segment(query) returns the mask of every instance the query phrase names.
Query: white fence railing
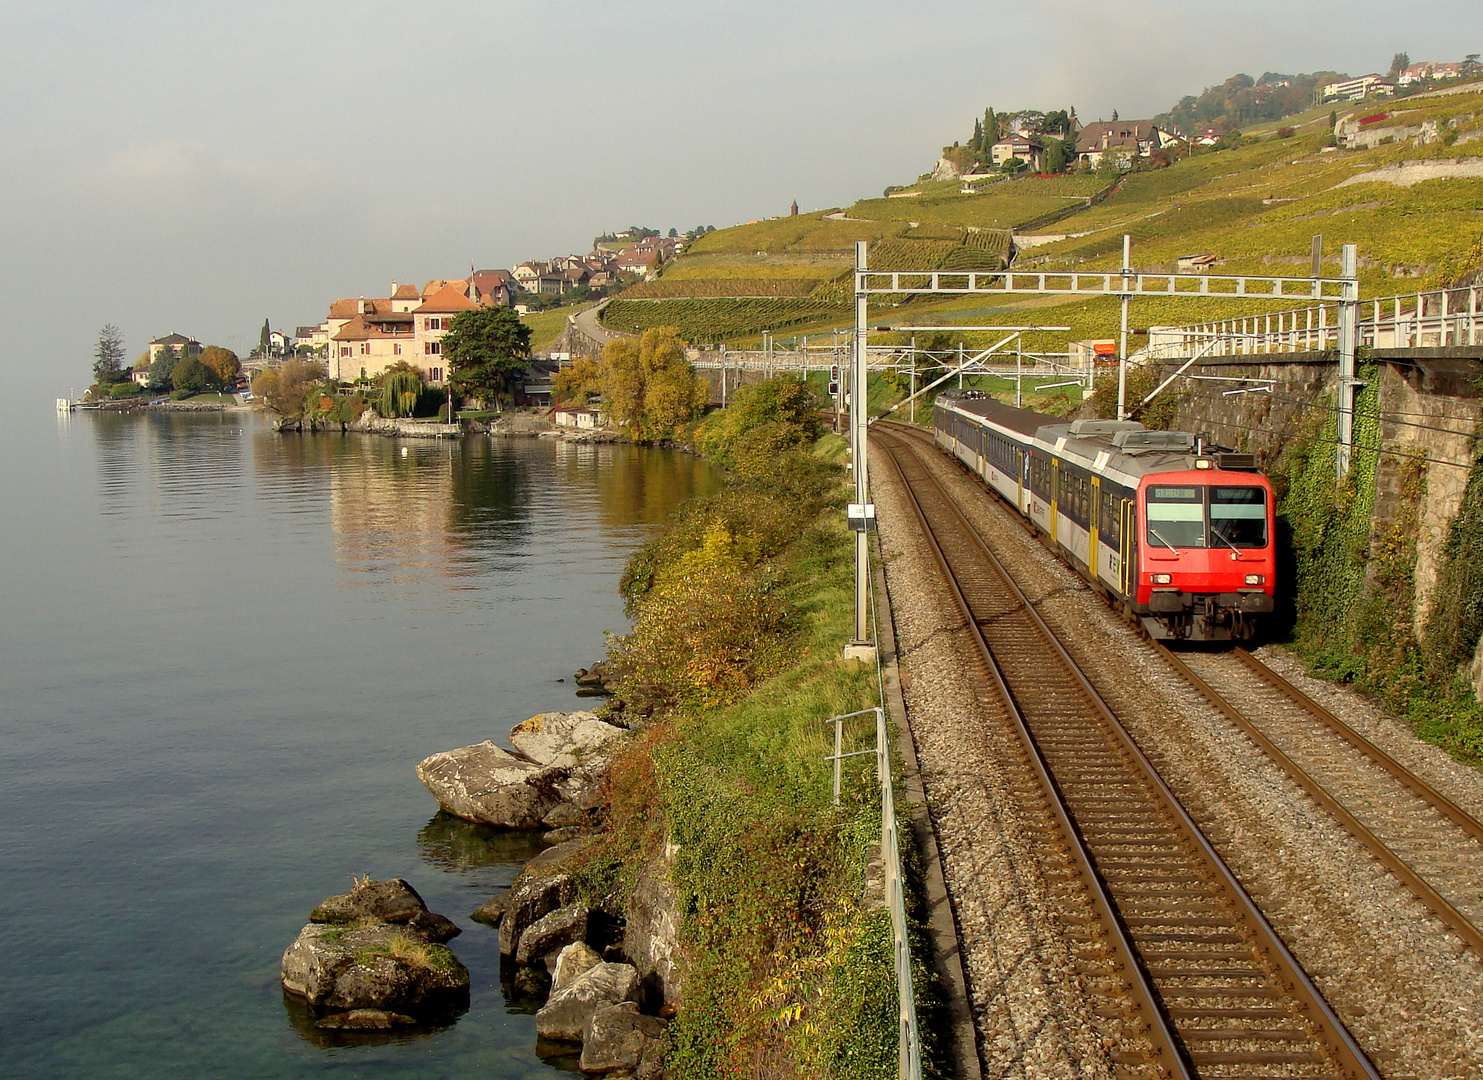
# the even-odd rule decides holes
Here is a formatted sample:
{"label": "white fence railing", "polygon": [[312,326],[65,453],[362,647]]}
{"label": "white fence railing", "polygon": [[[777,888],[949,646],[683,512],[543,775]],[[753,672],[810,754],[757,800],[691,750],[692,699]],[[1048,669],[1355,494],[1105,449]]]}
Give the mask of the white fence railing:
{"label": "white fence railing", "polygon": [[[1154,327],[1149,330],[1149,354],[1163,358],[1186,356],[1209,344],[1208,356],[1223,356],[1336,350],[1339,343],[1339,304],[1322,305],[1175,327]],[[1356,345],[1374,348],[1416,348],[1483,345],[1483,286],[1433,290],[1359,301]]]}

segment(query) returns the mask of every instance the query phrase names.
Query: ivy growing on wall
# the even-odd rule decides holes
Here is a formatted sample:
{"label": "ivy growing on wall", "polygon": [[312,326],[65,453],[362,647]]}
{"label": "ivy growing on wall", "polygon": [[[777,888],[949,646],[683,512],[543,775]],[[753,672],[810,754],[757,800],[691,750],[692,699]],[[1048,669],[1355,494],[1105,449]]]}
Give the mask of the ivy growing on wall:
{"label": "ivy growing on wall", "polygon": [[1443,549],[1433,606],[1420,641],[1415,635],[1415,571],[1420,510],[1426,491],[1425,467],[1420,461],[1386,461],[1399,487],[1393,521],[1376,523],[1377,471],[1380,456],[1378,382],[1374,364],[1362,363],[1359,376],[1366,384],[1355,399],[1355,442],[1350,469],[1343,483],[1336,483],[1335,419],[1330,412],[1284,455],[1277,487],[1287,486],[1277,513],[1291,540],[1295,605],[1291,644],[1319,675],[1354,683],[1410,722],[1421,735],[1459,755],[1483,761],[1483,712],[1464,673],[1483,630],[1483,449],[1475,457],[1461,508],[1454,518]]}
{"label": "ivy growing on wall", "polygon": [[1434,683],[1449,684],[1457,675],[1461,666],[1471,661],[1483,628],[1483,451],[1476,451],[1460,508],[1452,521],[1442,550],[1435,599],[1424,630],[1427,672]]}
{"label": "ivy growing on wall", "polygon": [[1341,484],[1336,482],[1336,415],[1330,412],[1309,438],[1293,444],[1281,465],[1289,483],[1278,511],[1291,536],[1295,566],[1295,642],[1314,666],[1329,676],[1350,679],[1363,677],[1363,665],[1356,653],[1360,617],[1365,596],[1366,569],[1375,499],[1378,438],[1378,389],[1373,365],[1365,365],[1359,376],[1366,384],[1355,397],[1354,442],[1349,471]]}

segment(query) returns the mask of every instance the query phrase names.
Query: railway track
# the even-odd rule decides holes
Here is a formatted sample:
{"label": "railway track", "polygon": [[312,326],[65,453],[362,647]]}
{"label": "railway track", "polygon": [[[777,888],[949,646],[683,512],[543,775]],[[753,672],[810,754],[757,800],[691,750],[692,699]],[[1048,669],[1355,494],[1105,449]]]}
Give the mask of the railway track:
{"label": "railway track", "polygon": [[[1464,942],[1483,956],[1483,824],[1242,648],[1218,652],[1188,651],[1175,654],[1157,640],[1147,642],[1171,669],[1252,740]],[[939,452],[926,433],[892,424],[891,431],[932,452]]]}
{"label": "railway track", "polygon": [[1152,643],[1166,662],[1273,759],[1465,942],[1483,954],[1483,825],[1246,651],[1174,654],[1156,642]]}
{"label": "railway track", "polygon": [[1056,883],[1057,917],[1085,987],[1102,997],[1095,1013],[1104,1024],[1114,1066],[1126,1077],[1268,1078],[1375,1077],[1379,1075],[1231,873],[1072,660],[903,436],[878,428],[871,436],[894,464],[975,642],[982,695],[999,700],[1016,728],[1029,771],[1040,778],[1039,788],[1023,793],[1028,809],[1042,810],[1045,876]]}

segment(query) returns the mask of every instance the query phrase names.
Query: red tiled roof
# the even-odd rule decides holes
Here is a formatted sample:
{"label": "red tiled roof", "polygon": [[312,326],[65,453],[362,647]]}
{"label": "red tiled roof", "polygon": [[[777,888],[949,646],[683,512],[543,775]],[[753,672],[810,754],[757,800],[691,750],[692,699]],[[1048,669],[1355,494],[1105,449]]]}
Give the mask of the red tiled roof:
{"label": "red tiled roof", "polygon": [[407,329],[397,333],[387,328],[387,322],[368,320],[361,316],[355,315],[333,335],[333,340],[346,341],[399,338],[406,338],[411,336]]}
{"label": "red tiled roof", "polygon": [[426,298],[421,306],[414,310],[418,313],[439,313],[458,312],[474,309],[479,306],[472,301],[457,286],[466,286],[466,282],[448,282],[430,296]]}

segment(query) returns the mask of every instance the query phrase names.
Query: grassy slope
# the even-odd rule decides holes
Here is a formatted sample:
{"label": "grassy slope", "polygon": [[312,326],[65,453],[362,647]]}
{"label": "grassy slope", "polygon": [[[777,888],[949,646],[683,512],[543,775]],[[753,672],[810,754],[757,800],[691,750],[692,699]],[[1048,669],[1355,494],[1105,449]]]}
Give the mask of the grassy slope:
{"label": "grassy slope", "polygon": [[[1419,97],[1355,108],[1360,115],[1389,111],[1397,124],[1457,118],[1457,142],[1417,147],[1414,140],[1363,151],[1319,152],[1327,138],[1329,106],[1249,130],[1247,144],[1235,150],[1202,153],[1166,169],[1130,175],[1111,198],[1041,230],[1068,238],[1026,250],[1017,265],[1026,267],[1112,269],[1120,262],[1122,233],[1132,234],[1135,265],[1164,268],[1186,253],[1211,252],[1221,257],[1217,272],[1306,275],[1312,235],[1324,233],[1327,271],[1335,274],[1341,244],[1360,246],[1362,295],[1381,296],[1439,284],[1462,273],[1483,237],[1483,179],[1437,179],[1405,188],[1383,183],[1335,186],[1357,173],[1400,161],[1483,156],[1483,94]],[[1004,227],[1029,221],[1102,186],[1094,176],[991,183],[980,194],[961,195],[956,184],[923,184],[904,189],[915,197],[866,199],[843,211],[848,220],[825,220],[823,212],[750,224],[709,234],[665,274],[693,282],[730,277],[816,280],[847,267],[854,240],[868,240],[909,270],[929,259],[965,227]],[[981,298],[913,302],[872,316],[877,323],[920,322],[930,312],[938,322],[1022,321],[1073,326],[1072,339],[1110,336],[1117,326],[1117,304],[1106,300],[1005,299]],[[1143,299],[1133,303],[1135,325],[1177,324],[1275,308],[1267,302]],[[783,318],[789,337],[820,334],[851,323],[847,304],[806,324]],[[748,345],[767,326],[732,320],[734,345]],[[1026,346],[1063,349],[1066,336],[1045,334]],[[1297,130],[1292,138],[1277,138],[1279,125]],[[752,315],[765,322],[765,308]]]}
{"label": "grassy slope", "polygon": [[556,340],[565,328],[567,316],[574,314],[589,305],[571,305],[532,313],[522,316],[522,321],[532,329],[531,348],[538,351],[548,349]]}

